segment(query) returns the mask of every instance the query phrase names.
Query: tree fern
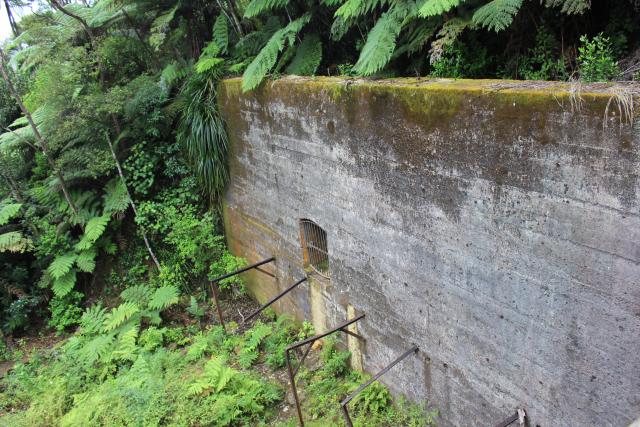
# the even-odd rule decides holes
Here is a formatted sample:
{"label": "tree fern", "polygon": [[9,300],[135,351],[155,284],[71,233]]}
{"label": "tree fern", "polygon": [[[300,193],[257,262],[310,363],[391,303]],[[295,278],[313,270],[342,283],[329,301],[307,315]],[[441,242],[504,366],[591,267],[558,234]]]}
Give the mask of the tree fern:
{"label": "tree fern", "polygon": [[94,271],[96,265],[95,258],[97,254],[95,249],[93,247],[92,249],[81,251],[77,256],[75,260],[76,265],[81,272],[90,273]]}
{"label": "tree fern", "polygon": [[466,0],[426,0],[419,9],[419,15],[423,17],[427,17],[440,15],[458,6]]}
{"label": "tree fern", "polygon": [[104,204],[104,210],[105,214],[115,214],[124,212],[129,206],[131,201],[124,185],[120,179],[114,179],[109,181],[105,187]]}
{"label": "tree fern", "polygon": [[391,58],[396,46],[396,42],[401,30],[401,21],[398,15],[393,9],[384,13],[378,20],[367,36],[367,40],[354,67],[357,74],[364,75],[371,75],[381,70],[388,63]]}
{"label": "tree fern", "polygon": [[498,32],[504,30],[512,23],[513,19],[522,6],[523,0],[493,0],[476,10],[472,19],[474,24]]}
{"label": "tree fern", "polygon": [[53,278],[57,279],[63,276],[68,273],[71,269],[78,256],[74,253],[67,253],[56,257],[51,263],[47,269]]}
{"label": "tree fern", "polygon": [[226,16],[222,12],[217,18],[213,26],[213,33],[212,35],[213,41],[217,46],[221,54],[227,53],[229,43],[228,24]]}
{"label": "tree fern", "polygon": [[91,248],[95,242],[104,232],[109,222],[110,218],[108,215],[103,215],[103,216],[91,218],[87,223],[85,227],[85,231],[83,236],[81,240],[74,246],[78,250],[85,250]]}
{"label": "tree fern", "polygon": [[283,28],[275,32],[273,35],[244,72],[242,82],[242,88],[244,92],[251,90],[258,86],[267,74],[275,65],[279,54],[284,48],[286,43],[293,45],[295,37],[311,19],[311,14],[308,13],[293,21]]}
{"label": "tree fern", "polygon": [[103,324],[103,332],[110,332],[118,328],[123,325],[126,321],[139,312],[139,306],[133,302],[124,302],[118,306],[112,309],[105,317]]}
{"label": "tree fern", "polygon": [[389,3],[389,0],[347,0],[335,12],[335,17],[340,17],[345,20],[348,20],[369,14],[376,8],[384,6]]}
{"label": "tree fern", "polygon": [[54,279],[52,286],[52,290],[54,294],[58,297],[63,297],[69,293],[74,288],[76,281],[76,270],[71,270],[59,277]]}
{"label": "tree fern", "polygon": [[98,335],[84,344],[78,348],[77,356],[84,365],[91,365],[94,363],[110,354],[112,350],[112,346],[114,342],[114,337],[111,335]]}
{"label": "tree fern", "polygon": [[19,203],[10,203],[12,204],[7,204],[0,206],[0,226],[7,224],[7,223],[17,215],[23,205]]}
{"label": "tree fern", "polygon": [[562,13],[567,14],[581,14],[590,9],[591,7],[591,0],[544,0],[545,7],[554,8],[560,7]]}
{"label": "tree fern", "polygon": [[28,238],[24,237],[22,233],[18,231],[14,231],[0,234],[0,253],[5,251],[9,252],[18,253],[22,253],[30,249],[33,245],[32,241]]}
{"label": "tree fern", "polygon": [[112,357],[121,360],[135,361],[137,354],[137,347],[136,342],[138,335],[138,325],[132,325],[131,327],[124,331],[119,335],[115,350],[113,352]]}
{"label": "tree fern", "polygon": [[247,6],[244,13],[244,18],[252,18],[257,16],[263,13],[277,9],[283,8],[289,4],[289,0],[251,0]]}
{"label": "tree fern", "polygon": [[156,289],[151,298],[148,304],[150,308],[158,310],[163,310],[174,304],[176,304],[179,300],[179,291],[177,287],[169,285],[170,286],[164,286]]}
{"label": "tree fern", "polygon": [[318,35],[316,34],[306,34],[297,49],[294,58],[286,69],[286,73],[290,74],[307,76],[310,75],[314,75],[322,59],[322,44]]}

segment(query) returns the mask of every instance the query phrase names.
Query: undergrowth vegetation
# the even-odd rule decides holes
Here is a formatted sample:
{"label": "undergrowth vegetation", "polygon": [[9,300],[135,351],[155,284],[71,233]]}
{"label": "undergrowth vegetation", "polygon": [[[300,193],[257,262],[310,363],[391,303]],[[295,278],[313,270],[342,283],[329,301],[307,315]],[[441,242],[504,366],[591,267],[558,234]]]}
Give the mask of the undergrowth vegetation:
{"label": "undergrowth vegetation", "polygon": [[[216,1],[194,0],[5,0],[2,13],[7,13],[14,35],[0,45],[0,371],[11,369],[2,381],[0,400],[1,424],[12,425],[293,425],[295,421],[277,411],[286,404],[283,382],[268,373],[282,373],[286,345],[309,334],[308,323],[299,328],[286,318],[256,323],[249,331],[226,333],[213,325],[207,291],[209,280],[244,266],[245,260],[230,254],[223,235],[220,200],[229,177],[227,124],[219,114],[217,92],[220,78],[241,76],[243,91],[257,90],[265,80],[288,74],[310,76],[380,77],[401,76],[578,80],[591,82],[640,79],[640,3],[636,0],[593,1],[581,0],[279,0]],[[319,364],[300,370],[305,410],[320,426],[340,423],[336,402],[365,379],[347,368],[348,355],[328,341]],[[423,425],[431,423],[434,413],[400,402],[392,406],[389,392],[375,384],[353,403],[357,425]],[[231,305],[243,298],[244,282],[236,276],[219,283],[224,301]],[[47,351],[32,353],[28,343],[48,339],[61,342]]]}

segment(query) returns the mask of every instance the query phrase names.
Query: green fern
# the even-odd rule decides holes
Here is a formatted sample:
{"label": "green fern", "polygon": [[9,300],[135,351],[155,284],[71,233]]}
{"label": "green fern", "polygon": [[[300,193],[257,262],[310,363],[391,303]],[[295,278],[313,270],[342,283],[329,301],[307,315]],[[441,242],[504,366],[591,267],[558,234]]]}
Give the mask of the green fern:
{"label": "green fern", "polygon": [[127,320],[131,318],[139,312],[139,308],[138,305],[132,302],[124,302],[118,306],[114,308],[107,314],[105,316],[103,324],[103,332],[109,332],[113,331],[123,325]]}
{"label": "green fern", "polygon": [[253,328],[247,332],[245,340],[242,349],[238,355],[238,361],[240,366],[246,369],[253,365],[259,356],[259,349],[260,345],[264,340],[267,337],[273,332],[271,327],[260,322],[256,322]]}
{"label": "green fern", "polygon": [[561,13],[570,15],[573,14],[581,14],[590,9],[591,7],[591,0],[545,0],[545,6],[550,8],[554,8],[561,7]]}
{"label": "green fern", "polygon": [[125,187],[120,179],[113,179],[105,186],[104,207],[105,214],[115,214],[125,212],[130,204],[130,199]]}
{"label": "green fern", "polygon": [[275,65],[279,54],[284,48],[286,43],[293,45],[296,36],[311,19],[311,14],[308,13],[293,21],[283,28],[275,32],[253,61],[248,66],[243,75],[242,84],[242,88],[244,92],[254,89],[259,85],[267,74]]}
{"label": "green fern", "polygon": [[15,253],[22,253],[28,250],[34,246],[31,240],[23,236],[22,232],[16,231],[6,233],[0,234],[0,253],[5,251]]}
{"label": "green fern", "polygon": [[90,334],[96,334],[100,332],[104,323],[106,314],[106,310],[101,304],[97,304],[90,307],[84,312],[81,318],[80,322],[80,326],[83,333]]}
{"label": "green fern", "polygon": [[52,287],[52,290],[55,296],[59,297],[63,297],[69,293],[74,288],[76,281],[76,270],[71,270],[59,277],[54,279]]}
{"label": "green fern", "polygon": [[117,345],[112,354],[113,359],[126,360],[132,362],[136,360],[138,349],[136,343],[138,335],[138,325],[132,325],[130,328],[124,331],[119,335]]}
{"label": "green fern", "polygon": [[73,265],[77,258],[77,255],[74,253],[66,253],[55,258],[52,262],[47,269],[48,271],[54,279],[58,279],[68,273],[71,269]]}
{"label": "green fern", "polygon": [[192,343],[189,347],[187,351],[186,358],[189,361],[194,361],[202,358],[209,349],[209,342],[208,337],[201,332],[200,332],[192,338]]}
{"label": "green fern", "polygon": [[426,17],[435,16],[440,15],[458,6],[466,0],[426,0],[423,5],[419,9],[419,16]]}
{"label": "green fern", "polygon": [[187,390],[187,394],[193,396],[203,394],[206,392],[212,392],[219,393],[223,391],[234,377],[238,375],[238,371],[235,370],[226,366],[224,359],[219,357],[217,358],[213,358],[206,363],[203,373],[203,376],[190,385]]}
{"label": "green fern", "polygon": [[94,271],[96,264],[95,258],[97,254],[95,249],[93,247],[92,249],[81,251],[77,256],[75,260],[76,265],[81,272],[90,273]]}
{"label": "green fern", "polygon": [[306,34],[297,49],[294,58],[286,69],[286,73],[290,74],[306,76],[310,75],[314,75],[322,59],[322,44],[318,34]]}
{"label": "green fern", "polygon": [[474,24],[498,32],[507,28],[512,22],[515,16],[519,11],[524,0],[493,0],[475,11],[472,19]]}
{"label": "green fern", "polygon": [[16,216],[20,210],[23,204],[17,203],[13,203],[11,204],[5,204],[0,207],[0,226],[7,224],[10,220]]}
{"label": "green fern", "polygon": [[345,20],[350,20],[370,13],[377,8],[382,7],[390,3],[390,0],[348,0],[335,11],[335,18],[340,17]]}
{"label": "green fern", "polygon": [[227,53],[228,49],[229,42],[228,25],[227,19],[225,15],[221,13],[217,18],[213,26],[213,33],[212,35],[213,41],[217,46],[221,54]]}
{"label": "green fern", "polygon": [[244,18],[253,18],[265,12],[271,11],[276,9],[280,9],[287,6],[289,4],[289,0],[252,0],[247,6],[244,13]]}
{"label": "green fern", "polygon": [[82,239],[74,246],[78,250],[86,250],[91,248],[96,241],[104,232],[108,224],[110,219],[110,215],[103,215],[103,216],[91,218],[87,223],[85,227],[85,231]]}
{"label": "green fern", "polygon": [[150,300],[153,290],[149,287],[145,285],[135,285],[137,286],[132,286],[124,290],[119,296],[125,301],[137,303],[141,306],[146,306]]}
{"label": "green fern", "polygon": [[390,60],[395,49],[398,36],[400,34],[402,22],[396,12],[391,10],[384,13],[378,20],[367,36],[367,40],[353,69],[357,74],[366,76],[371,75],[381,70]]}
{"label": "green fern", "polygon": [[161,287],[155,290],[148,304],[149,308],[159,310],[163,310],[167,308],[172,305],[176,304],[179,300],[179,291],[177,287],[170,285]]}
{"label": "green fern", "polygon": [[114,337],[111,335],[99,335],[82,345],[78,350],[77,355],[81,362],[86,365],[91,365],[94,363],[110,354],[114,341]]}

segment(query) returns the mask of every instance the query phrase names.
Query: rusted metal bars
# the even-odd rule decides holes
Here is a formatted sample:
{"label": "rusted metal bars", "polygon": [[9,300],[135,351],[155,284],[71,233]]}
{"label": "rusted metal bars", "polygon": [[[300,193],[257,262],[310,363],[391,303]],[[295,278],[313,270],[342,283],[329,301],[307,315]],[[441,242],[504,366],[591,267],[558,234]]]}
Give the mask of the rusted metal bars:
{"label": "rusted metal bars", "polygon": [[348,427],[353,427],[353,425],[349,414],[347,404],[352,400],[363,390],[375,381],[379,379],[383,375],[401,361],[413,353],[417,353],[419,350],[418,346],[414,346],[408,350],[393,361],[383,369],[376,374],[369,380],[360,386],[350,395],[344,399],[340,403],[344,417]]}
{"label": "rusted metal bars", "polygon": [[217,286],[220,281],[234,276],[250,270],[252,269],[256,269],[273,277],[273,275],[259,268],[261,266],[268,263],[275,261],[275,257],[271,257],[258,262],[237,270],[233,272],[225,274],[215,278],[210,282],[211,292],[215,303],[218,316],[220,323],[226,332],[226,326],[224,322],[222,311],[219,300]]}
{"label": "rusted metal bars", "polygon": [[[308,354],[315,341],[339,331],[346,332],[348,326],[360,320],[365,317],[365,313],[350,319],[325,332],[308,338],[304,340],[294,343],[288,346],[285,351],[286,361],[288,372],[290,382],[300,424],[300,426],[304,426],[304,422],[299,399],[295,382],[295,377],[298,371]],[[291,360],[290,353],[294,350],[306,345],[308,345],[308,347],[303,355],[300,359],[297,366],[294,370]]]}
{"label": "rusted metal bars", "polygon": [[516,412],[495,426],[496,427],[506,427],[512,424],[517,421],[518,421],[520,426],[523,426],[525,420],[526,414],[524,410],[524,409],[519,408]]}
{"label": "rusted metal bars", "polygon": [[301,223],[303,231],[304,244],[307,254],[309,264],[316,273],[328,278],[328,252],[327,247],[326,232],[320,228],[317,224],[309,220],[302,219]]}
{"label": "rusted metal bars", "polygon": [[275,302],[294,289],[303,282],[307,281],[307,277],[304,277],[268,301],[248,316],[243,322],[244,324],[250,320]]}

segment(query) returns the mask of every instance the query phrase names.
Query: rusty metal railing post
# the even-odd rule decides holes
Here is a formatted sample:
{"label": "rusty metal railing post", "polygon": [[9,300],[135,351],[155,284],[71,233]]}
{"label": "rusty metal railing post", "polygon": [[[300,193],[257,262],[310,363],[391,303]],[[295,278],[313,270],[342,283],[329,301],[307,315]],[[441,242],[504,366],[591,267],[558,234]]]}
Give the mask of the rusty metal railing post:
{"label": "rusty metal railing post", "polygon": [[523,426],[525,422],[526,414],[525,410],[521,408],[518,408],[515,413],[496,425],[495,427],[506,427],[514,423],[514,422],[518,421],[518,425]]}
{"label": "rusty metal railing post", "polygon": [[222,280],[229,278],[247,271],[253,269],[257,270],[272,277],[276,277],[274,275],[260,268],[259,267],[265,264],[275,261],[275,257],[271,257],[258,262],[242,268],[230,273],[225,274],[215,278],[210,283],[211,292],[215,303],[219,321],[226,333],[226,326],[224,321],[223,316],[218,294],[218,283]]}
{"label": "rusty metal railing post", "polygon": [[247,317],[242,323],[246,323],[265,309],[277,301],[285,295],[294,289],[303,282],[307,281],[307,277],[304,277],[271,299],[256,310]]}
{"label": "rusty metal railing post", "polygon": [[[304,340],[289,345],[285,350],[285,354],[288,373],[296,408],[300,426],[304,426],[304,422],[300,403],[295,382],[295,377],[303,363],[315,341],[321,339],[338,331],[347,333],[346,327],[360,320],[365,317],[365,313],[350,319],[323,333],[315,335]],[[308,344],[308,348],[300,359],[297,366],[294,370],[291,360],[290,354],[292,351]],[[360,335],[355,334],[360,338]]]}
{"label": "rusty metal railing post", "polygon": [[383,369],[376,374],[369,380],[360,386],[350,395],[341,401],[340,403],[344,417],[348,427],[353,427],[347,405],[353,399],[363,390],[375,381],[379,379],[383,375],[401,361],[413,353],[417,353],[419,350],[418,346],[414,346],[408,350],[400,356],[393,361]]}

